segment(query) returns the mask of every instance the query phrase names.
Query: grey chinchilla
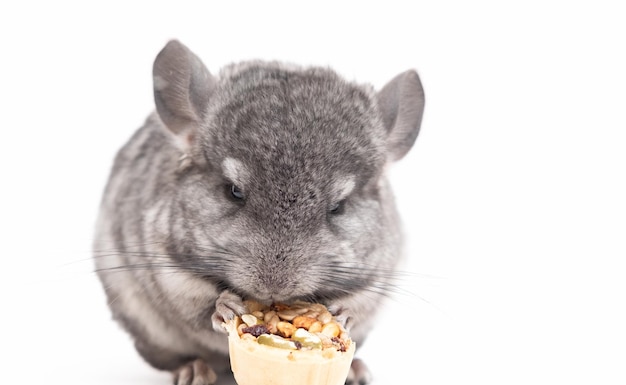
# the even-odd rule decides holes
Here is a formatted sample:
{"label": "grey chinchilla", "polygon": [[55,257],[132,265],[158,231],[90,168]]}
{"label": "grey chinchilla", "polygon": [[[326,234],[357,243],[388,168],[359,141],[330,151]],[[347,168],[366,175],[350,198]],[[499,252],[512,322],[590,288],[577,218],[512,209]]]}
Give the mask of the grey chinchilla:
{"label": "grey chinchilla", "polygon": [[[129,332],[141,357],[156,368],[173,372],[175,384],[213,384],[218,376],[229,377],[228,344],[221,322],[245,311],[241,300],[251,299],[266,303],[300,300],[324,303],[345,326],[358,347],[362,345],[391,289],[402,253],[402,236],[399,218],[386,174],[387,166],[409,152],[419,132],[424,106],[424,95],[418,74],[413,69],[399,74],[377,92],[372,86],[346,81],[330,69],[275,62],[249,61],[226,66],[214,77],[197,56],[177,40],[171,40],[157,56],[153,66],[155,111],[117,154],[102,200],[95,233],[94,261],[114,318]],[[372,377],[362,361],[355,358],[347,383],[367,384]]]}

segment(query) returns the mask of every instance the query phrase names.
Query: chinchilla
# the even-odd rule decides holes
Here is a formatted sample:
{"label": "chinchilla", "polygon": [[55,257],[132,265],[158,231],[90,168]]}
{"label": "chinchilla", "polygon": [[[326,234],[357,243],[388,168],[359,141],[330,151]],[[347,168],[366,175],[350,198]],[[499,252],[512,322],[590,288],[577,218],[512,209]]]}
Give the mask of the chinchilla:
{"label": "chinchilla", "polygon": [[[269,304],[302,300],[325,304],[349,332],[358,347],[362,345],[392,289],[402,254],[402,228],[386,172],[389,165],[405,156],[418,137],[424,106],[424,93],[416,70],[402,72],[377,91],[372,86],[345,80],[329,68],[263,61],[248,61],[225,66],[217,76],[210,73],[198,57],[179,41],[170,40],[157,56],[153,66],[155,110],[117,154],[102,199],[95,235],[94,261],[113,316],[131,336],[140,355],[155,368],[173,372],[175,384],[210,384],[230,376],[227,337],[221,323],[244,312],[242,300],[250,299]],[[347,383],[368,384],[372,376],[360,359],[354,359]]]}

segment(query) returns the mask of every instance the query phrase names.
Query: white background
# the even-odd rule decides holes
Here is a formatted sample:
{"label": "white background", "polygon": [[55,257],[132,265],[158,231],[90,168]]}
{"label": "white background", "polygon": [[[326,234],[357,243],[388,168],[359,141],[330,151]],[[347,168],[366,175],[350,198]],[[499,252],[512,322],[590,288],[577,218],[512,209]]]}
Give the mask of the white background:
{"label": "white background", "polygon": [[170,376],[149,368],[136,354],[126,334],[112,322],[90,260],[91,237],[100,196],[115,152],[153,109],[151,67],[155,55],[170,38],[178,38],[198,54],[213,73],[231,61],[256,58],[329,65],[348,78],[380,86],[400,72],[413,67],[420,73],[427,99],[422,131],[412,152],[392,168],[391,175],[405,223],[410,257],[400,291],[359,354],[375,373],[375,384],[626,384],[626,202],[626,22],[618,1],[539,1],[509,2],[464,1],[352,3],[342,2],[203,2],[109,2],[25,1],[0,4],[0,229],[2,261],[0,267],[1,383],[102,384],[170,384]]}

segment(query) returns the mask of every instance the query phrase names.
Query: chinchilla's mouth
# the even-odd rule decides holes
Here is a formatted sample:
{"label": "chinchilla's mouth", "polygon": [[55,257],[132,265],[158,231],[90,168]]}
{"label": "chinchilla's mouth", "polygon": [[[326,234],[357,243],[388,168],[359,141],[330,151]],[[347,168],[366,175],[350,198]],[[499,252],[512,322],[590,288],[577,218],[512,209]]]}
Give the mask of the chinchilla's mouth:
{"label": "chinchilla's mouth", "polygon": [[268,294],[264,295],[261,293],[246,293],[241,295],[242,299],[247,300],[252,300],[260,303],[266,305],[270,305],[278,303],[282,303],[288,305],[294,303],[292,302],[301,301],[310,302],[315,301],[315,296],[309,295],[292,296],[277,294]]}

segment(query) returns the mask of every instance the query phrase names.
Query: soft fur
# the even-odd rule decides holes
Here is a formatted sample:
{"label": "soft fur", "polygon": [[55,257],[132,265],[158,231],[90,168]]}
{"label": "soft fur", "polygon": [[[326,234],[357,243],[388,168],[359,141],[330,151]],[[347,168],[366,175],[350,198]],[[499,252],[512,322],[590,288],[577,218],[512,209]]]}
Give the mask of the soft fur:
{"label": "soft fur", "polygon": [[[377,94],[372,87],[346,81],[328,68],[310,68],[271,62],[254,61],[229,65],[214,78],[195,55],[178,41],[171,41],[156,58],[154,67],[156,111],[118,153],[102,201],[94,248],[96,266],[113,314],[133,338],[140,354],[154,367],[174,372],[176,383],[213,383],[216,376],[229,376],[227,341],[221,322],[243,312],[242,298],[266,302],[288,302],[299,299],[324,303],[346,325],[357,345],[361,346],[384,300],[392,291],[394,274],[401,256],[401,229],[385,170],[389,163],[401,158],[410,149],[419,131],[424,99],[418,76],[412,69],[397,76]],[[356,359],[348,382],[367,383],[371,377],[363,364]],[[243,200],[232,197],[233,183],[243,195]]]}

